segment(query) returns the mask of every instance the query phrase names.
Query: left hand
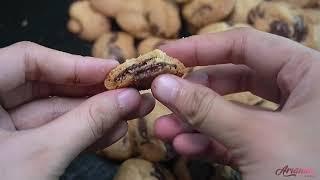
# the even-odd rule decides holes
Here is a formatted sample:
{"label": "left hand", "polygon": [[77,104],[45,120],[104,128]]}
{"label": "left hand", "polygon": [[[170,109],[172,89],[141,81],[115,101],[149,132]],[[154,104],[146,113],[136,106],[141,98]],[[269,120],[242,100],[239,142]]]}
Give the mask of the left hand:
{"label": "left hand", "polygon": [[127,129],[127,123],[122,119],[130,119],[147,114],[154,107],[154,100],[148,95],[141,96],[138,91],[131,89],[126,89],[104,92],[103,81],[107,73],[119,63],[111,60],[107,61],[99,60],[94,58],[77,56],[53,50],[31,43],[24,42],[0,49],[0,175],[1,179],[34,179],[57,179],[61,176],[68,164],[81,152],[94,143],[95,147],[109,145],[124,135]]}

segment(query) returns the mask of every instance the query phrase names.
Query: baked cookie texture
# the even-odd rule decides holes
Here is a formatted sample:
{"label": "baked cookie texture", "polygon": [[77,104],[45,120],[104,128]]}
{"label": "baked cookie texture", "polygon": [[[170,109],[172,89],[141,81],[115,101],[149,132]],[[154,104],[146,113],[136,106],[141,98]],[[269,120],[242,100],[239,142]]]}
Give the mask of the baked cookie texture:
{"label": "baked cookie texture", "polygon": [[171,74],[176,75],[182,77],[185,73],[185,66],[178,60],[174,58],[168,56],[160,50],[156,50],[140,56],[138,58],[126,60],[126,62],[120,65],[111,71],[106,78],[105,83],[105,87],[110,90],[128,87],[132,87],[141,90],[150,89],[152,81],[159,75],[164,74]]}
{"label": "baked cookie texture", "polygon": [[276,2],[276,1],[280,2],[280,1],[289,3],[295,5],[299,7],[308,8],[313,8],[320,7],[320,0],[272,0]]}
{"label": "baked cookie texture", "polygon": [[236,0],[194,0],[189,3],[188,3],[183,6],[182,12],[184,19],[188,22],[190,30],[192,31],[197,30],[202,27],[212,23],[220,21],[228,17],[231,13],[235,6]]}
{"label": "baked cookie texture", "polygon": [[132,34],[138,38],[145,38],[151,36],[156,36],[166,38],[176,38],[180,29],[181,25],[180,17],[178,8],[175,3],[173,3],[167,0],[145,0],[143,1],[139,1],[139,3],[142,3],[142,10],[138,11],[124,11],[116,15],[116,20],[120,27],[126,31]]}
{"label": "baked cookie texture", "polygon": [[298,8],[290,4],[282,2],[263,2],[251,11],[248,18],[249,22],[257,29],[263,31],[271,33],[288,38],[310,47],[315,49],[319,49],[319,25],[311,22],[305,21],[307,20]]}
{"label": "baked cookie texture", "polygon": [[137,49],[138,49],[138,52],[141,56],[141,54],[145,54],[152,51],[156,49],[162,45],[169,43],[175,40],[171,39],[167,39],[156,37],[149,37],[140,42]]}
{"label": "baked cookie texture", "polygon": [[136,49],[134,43],[134,38],[130,35],[124,32],[111,32],[109,33],[105,33],[98,38],[94,43],[92,50],[92,54],[94,57],[106,59],[114,59],[119,61],[119,63],[124,63],[126,59],[130,59],[131,58],[136,57]]}
{"label": "baked cookie texture", "polygon": [[114,180],[173,180],[175,179],[168,169],[157,163],[153,163],[140,159],[130,159],[126,161],[120,166],[120,167],[117,173],[114,178]]}
{"label": "baked cookie texture", "polygon": [[76,1],[70,5],[69,14],[70,18],[67,24],[67,27],[69,31],[73,33],[78,35],[81,39],[89,41],[93,41],[103,34],[111,30],[110,22],[107,18],[93,9],[89,1]]}
{"label": "baked cookie texture", "polygon": [[229,21],[230,21],[234,23],[247,23],[248,17],[249,12],[254,8],[260,3],[264,0],[237,0],[233,11],[229,19]]}
{"label": "baked cookie texture", "polygon": [[252,27],[248,24],[244,24],[240,23],[232,25],[226,22],[219,22],[217,23],[213,23],[206,26],[200,29],[197,34],[201,35],[202,34],[214,33],[226,31],[231,30],[237,28]]}

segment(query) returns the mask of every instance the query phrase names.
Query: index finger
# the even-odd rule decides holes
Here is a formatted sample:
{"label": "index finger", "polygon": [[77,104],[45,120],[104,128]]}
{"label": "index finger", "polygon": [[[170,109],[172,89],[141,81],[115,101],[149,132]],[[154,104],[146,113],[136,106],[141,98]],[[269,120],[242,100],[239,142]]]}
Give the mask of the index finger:
{"label": "index finger", "polygon": [[29,42],[21,42],[23,43],[18,43],[5,48],[1,49],[0,54],[2,62],[1,69],[3,73],[7,74],[10,78],[10,82],[1,82],[4,84],[14,85],[13,84],[19,85],[27,81],[36,81],[59,85],[68,85],[85,86],[92,85],[103,82],[106,74],[119,63],[115,61],[109,60],[100,60],[95,58],[69,54],[51,49]]}
{"label": "index finger", "polygon": [[274,35],[262,32],[249,28],[241,28],[236,30],[219,33],[194,36],[161,46],[161,49],[170,55],[179,59],[187,66],[193,67],[194,66],[202,66],[220,64],[242,64],[246,65],[255,71],[260,75],[266,78],[275,78],[282,67],[290,61],[299,59],[304,60],[314,55],[316,51],[310,49],[290,40]]}

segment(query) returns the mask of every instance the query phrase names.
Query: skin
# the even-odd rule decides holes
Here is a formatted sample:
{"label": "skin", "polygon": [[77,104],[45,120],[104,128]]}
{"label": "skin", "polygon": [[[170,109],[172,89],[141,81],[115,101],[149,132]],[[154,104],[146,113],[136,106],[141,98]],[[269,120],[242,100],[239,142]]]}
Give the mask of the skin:
{"label": "skin", "polygon": [[106,92],[103,86],[105,75],[119,63],[112,60],[107,61],[93,58],[77,56],[53,50],[28,42],[22,42],[0,49],[0,163],[0,179],[34,179],[44,180],[59,179],[67,166],[77,155],[86,149],[94,149],[108,146],[124,135],[127,129],[127,124],[124,120],[146,115],[154,108],[154,99],[149,95],[141,95],[135,89],[124,89]]}
{"label": "skin", "polygon": [[[152,90],[155,97],[171,109],[175,113],[158,119],[155,129],[158,136],[163,139],[172,142],[178,152],[187,156],[204,158],[238,167],[245,179],[256,179],[265,180],[287,178],[275,175],[275,170],[286,165],[295,168],[312,168],[316,176],[320,173],[319,143],[315,143],[320,135],[318,130],[320,126],[317,109],[320,99],[318,82],[320,53],[283,38],[249,29],[240,29],[222,33],[198,36],[183,39],[161,47],[169,54],[181,60],[186,66],[215,65],[190,74],[185,80],[174,76],[166,75],[159,76],[153,83]],[[125,133],[127,127],[125,121],[120,120],[146,115],[153,107],[155,102],[147,95],[142,97],[136,90],[126,89],[104,92],[101,88],[104,77],[117,64],[112,61],[104,61],[62,53],[29,43],[20,43],[0,50],[0,97],[1,102],[0,121],[0,163],[0,174],[2,179],[58,179],[72,159],[95,142],[94,146],[107,145],[115,141]],[[221,95],[247,90],[265,98],[281,104],[281,108],[275,112],[243,106],[224,101]],[[294,179],[306,179],[300,176]]]}
{"label": "skin", "polygon": [[[288,177],[279,176],[275,174],[276,170],[286,165],[290,168],[309,168],[313,170],[315,180],[320,174],[320,145],[317,141],[320,136],[319,108],[320,102],[320,87],[317,82],[320,76],[320,53],[284,38],[250,29],[239,29],[227,32],[189,37],[160,47],[170,55],[179,59],[187,66],[204,66],[213,65],[190,74],[185,80],[169,75],[161,75],[153,82],[152,89],[153,95],[160,101],[171,109],[174,114],[158,118],[155,129],[157,136],[164,140],[171,142],[179,153],[190,157],[210,159],[213,161],[231,165],[239,169],[246,180],[263,180],[288,179]],[[275,112],[245,106],[225,101],[221,96],[230,93],[241,92],[249,91],[264,98],[278,103],[282,106]],[[311,179],[302,175],[293,179]]]}

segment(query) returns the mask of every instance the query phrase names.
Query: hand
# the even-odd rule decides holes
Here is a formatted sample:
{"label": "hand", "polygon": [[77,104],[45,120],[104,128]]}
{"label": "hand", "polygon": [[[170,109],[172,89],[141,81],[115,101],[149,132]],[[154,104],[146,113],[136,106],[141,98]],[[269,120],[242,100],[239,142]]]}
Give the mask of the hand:
{"label": "hand", "polygon": [[[294,172],[289,171],[285,172],[280,171],[282,167],[310,169],[316,177],[320,177],[320,144],[318,140],[320,133],[319,109],[320,101],[320,86],[318,82],[320,75],[320,53],[284,38],[250,29],[241,29],[223,33],[191,37],[160,47],[170,55],[179,58],[186,66],[202,66],[213,65],[190,74],[185,80],[169,75],[162,75],[153,82],[152,91],[155,97],[171,109],[175,114],[159,118],[156,124],[156,132],[159,137],[165,140],[172,141],[175,148],[181,154],[193,157],[204,156],[214,161],[231,165],[238,167],[242,174],[244,179],[251,180],[262,180],[281,179]],[[257,95],[280,104],[281,108],[277,113],[255,108],[237,105],[226,101],[220,96],[243,91],[250,91]],[[308,173],[302,174],[297,173],[297,177],[304,179]]]}
{"label": "hand", "polygon": [[0,179],[30,179],[35,180],[58,179],[68,165],[78,154],[89,146],[102,147],[109,145],[124,135],[127,129],[127,123],[122,119],[130,119],[147,114],[154,107],[154,100],[148,95],[140,96],[138,91],[131,89],[126,89],[104,92],[103,82],[106,74],[118,64],[113,60],[108,61],[72,55],[52,50],[30,43],[19,43],[0,50],[0,163]]}

